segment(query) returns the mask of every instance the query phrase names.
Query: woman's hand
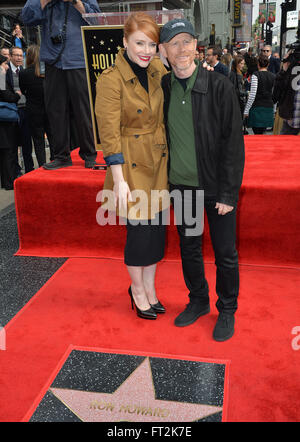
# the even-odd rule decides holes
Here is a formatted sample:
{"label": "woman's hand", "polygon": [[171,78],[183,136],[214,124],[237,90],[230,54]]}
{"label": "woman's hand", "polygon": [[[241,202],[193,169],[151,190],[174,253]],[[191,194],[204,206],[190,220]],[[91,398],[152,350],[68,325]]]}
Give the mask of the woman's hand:
{"label": "woman's hand", "polygon": [[110,166],[113,178],[114,186],[113,185],[114,199],[115,207],[119,207],[119,211],[127,209],[127,202],[132,200],[132,198],[129,187],[126,181],[124,180],[122,166],[121,164],[120,164]]}
{"label": "woman's hand", "polygon": [[132,198],[130,190],[128,185],[126,181],[122,180],[123,181],[117,181],[115,182],[113,187],[114,197],[114,201],[115,207],[118,207],[120,212],[127,210],[127,204],[128,202],[132,202]]}

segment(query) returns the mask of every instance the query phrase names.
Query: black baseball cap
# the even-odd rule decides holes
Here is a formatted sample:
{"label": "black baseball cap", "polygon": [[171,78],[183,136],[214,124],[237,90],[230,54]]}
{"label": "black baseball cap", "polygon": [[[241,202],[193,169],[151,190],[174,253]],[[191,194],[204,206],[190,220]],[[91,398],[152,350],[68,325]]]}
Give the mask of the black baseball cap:
{"label": "black baseball cap", "polygon": [[195,31],[193,25],[186,19],[182,18],[178,18],[172,20],[168,22],[161,28],[160,35],[160,42],[163,43],[169,42],[172,38],[178,34],[183,33],[187,33],[195,37]]}

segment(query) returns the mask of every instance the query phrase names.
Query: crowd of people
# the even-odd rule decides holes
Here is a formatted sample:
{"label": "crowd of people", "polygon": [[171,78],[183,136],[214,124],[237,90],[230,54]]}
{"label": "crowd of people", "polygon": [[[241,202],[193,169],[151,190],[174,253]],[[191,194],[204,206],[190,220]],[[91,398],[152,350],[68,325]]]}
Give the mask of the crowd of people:
{"label": "crowd of people", "polygon": [[[252,48],[235,51],[231,55],[227,48],[213,47],[196,50],[196,58],[205,61],[217,71],[229,77],[235,87],[239,101],[244,123],[244,134],[248,134],[246,127],[251,128],[255,135],[265,134],[267,130],[276,135],[298,135],[300,131],[299,116],[299,96],[291,86],[293,79],[297,76],[292,74],[292,68],[299,65],[299,60],[291,63],[292,54],[289,50],[281,61],[278,51],[273,53],[271,45],[265,45],[260,49],[258,54],[254,55]],[[283,110],[282,100],[286,99],[286,95],[290,96],[285,105],[288,109]],[[289,93],[285,94],[288,89]]]}
{"label": "crowd of people", "polygon": [[[214,46],[196,51],[196,57],[204,61],[204,60],[218,72],[228,77],[234,85],[238,98],[245,128],[252,128],[254,134],[264,134],[268,128],[273,130],[276,109],[276,105],[273,101],[272,97],[276,73],[280,72],[281,64],[278,52],[273,55],[271,46],[267,45],[260,50],[259,55],[253,55],[252,47],[248,50],[233,51],[233,55],[225,47],[222,51],[221,47]],[[245,134],[250,133],[245,129]]]}
{"label": "crowd of people", "polygon": [[[10,103],[10,109],[14,105],[16,109],[14,116],[8,115],[7,105],[0,113],[0,133],[3,134],[0,144],[1,171],[1,187],[7,190],[12,190],[16,178],[35,169],[32,153],[33,147],[38,165],[46,170],[54,170],[72,165],[70,152],[73,148],[80,147],[79,153],[86,168],[92,168],[95,164],[96,155],[86,75],[81,33],[81,28],[85,23],[82,17],[83,12],[93,13],[100,12],[97,0],[77,1],[53,2],[49,0],[28,0],[22,11],[22,20],[25,25],[49,24],[42,27],[42,36],[41,47],[34,45],[28,45],[24,37],[19,22],[12,31],[10,46],[0,43],[1,53],[1,62],[0,77],[6,77],[0,88],[0,100],[4,103]],[[65,30],[66,35],[59,35],[61,19],[66,22]],[[50,161],[47,162],[45,139],[50,150]],[[63,41],[53,42],[53,33],[57,33],[56,37],[60,36]],[[21,158],[24,163],[24,172],[20,164]],[[72,38],[65,38],[69,32]]]}
{"label": "crowd of people", "polygon": [[20,146],[26,174],[34,169],[34,163],[32,153],[33,145],[39,168],[46,162],[46,150],[45,135],[47,136],[51,153],[52,154],[51,132],[49,126],[46,113],[44,99],[44,75],[40,72],[39,49],[38,45],[29,45],[26,50],[26,63],[24,63],[24,56],[23,49],[18,46],[13,46],[9,48],[4,47],[0,50],[2,63],[0,75],[5,76],[4,86],[0,92],[1,101],[16,104],[16,117],[11,121],[0,121],[1,138],[6,140],[6,143],[0,143],[1,159],[1,186],[7,190],[12,190],[14,180],[23,174],[18,152]]}

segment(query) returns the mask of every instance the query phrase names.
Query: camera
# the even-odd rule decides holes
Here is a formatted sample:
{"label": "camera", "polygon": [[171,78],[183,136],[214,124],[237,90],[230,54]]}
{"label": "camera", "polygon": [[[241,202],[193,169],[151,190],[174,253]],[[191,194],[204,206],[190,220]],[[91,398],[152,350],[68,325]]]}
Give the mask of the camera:
{"label": "camera", "polygon": [[51,38],[52,44],[56,45],[61,44],[63,43],[64,39],[63,35],[61,34],[57,34],[59,35],[51,36]]}
{"label": "camera", "polygon": [[299,39],[296,41],[286,46],[286,48],[293,52],[290,53],[288,57],[283,60],[284,62],[288,62],[292,65],[294,64],[298,64],[300,61],[300,41]]}

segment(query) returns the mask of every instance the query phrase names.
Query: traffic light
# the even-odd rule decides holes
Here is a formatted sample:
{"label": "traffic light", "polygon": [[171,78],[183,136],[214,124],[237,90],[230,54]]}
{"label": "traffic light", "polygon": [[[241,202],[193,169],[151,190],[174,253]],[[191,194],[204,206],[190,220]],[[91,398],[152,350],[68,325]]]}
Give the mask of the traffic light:
{"label": "traffic light", "polygon": [[268,45],[272,46],[273,34],[272,27],[273,29],[273,24],[269,21],[267,22],[266,31],[266,36],[265,41],[267,46]]}
{"label": "traffic light", "polygon": [[285,0],[285,3],[281,5],[282,9],[284,6],[286,9],[286,11],[292,11],[296,10],[297,6],[297,0]]}

